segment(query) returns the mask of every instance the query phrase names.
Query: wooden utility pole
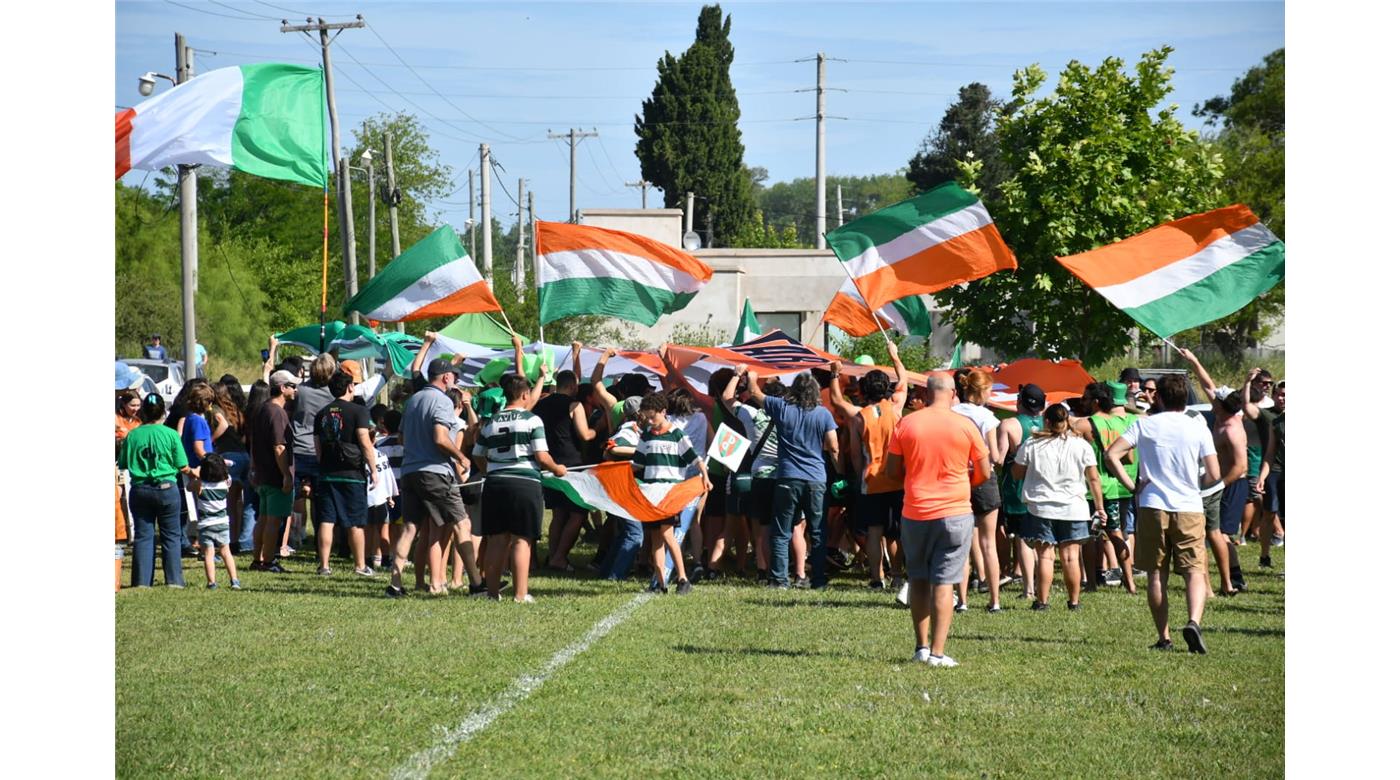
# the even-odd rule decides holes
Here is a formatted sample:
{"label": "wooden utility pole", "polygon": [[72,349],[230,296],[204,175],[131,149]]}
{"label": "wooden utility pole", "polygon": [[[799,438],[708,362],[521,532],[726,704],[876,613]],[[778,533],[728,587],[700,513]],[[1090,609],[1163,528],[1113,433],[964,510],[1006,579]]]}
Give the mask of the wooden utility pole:
{"label": "wooden utility pole", "polygon": [[557,134],[550,132],[546,133],[549,139],[568,139],[570,148],[570,208],[569,221],[574,223],[577,219],[576,198],[576,151],[579,141],[588,137],[598,137],[597,131],[585,132],[579,129],[571,128],[567,134]]}
{"label": "wooden utility pole", "polygon": [[641,208],[647,209],[647,191],[653,185],[644,179],[634,182],[625,182],[623,186],[630,187],[638,187],[641,191]]}

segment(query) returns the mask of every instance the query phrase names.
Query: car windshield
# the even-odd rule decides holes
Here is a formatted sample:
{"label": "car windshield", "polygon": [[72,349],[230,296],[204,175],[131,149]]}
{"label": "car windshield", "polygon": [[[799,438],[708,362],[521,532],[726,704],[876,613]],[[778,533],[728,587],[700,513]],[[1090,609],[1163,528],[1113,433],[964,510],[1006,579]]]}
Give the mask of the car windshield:
{"label": "car windshield", "polygon": [[156,383],[160,383],[166,380],[169,376],[169,370],[168,366],[161,364],[142,364],[135,367],[151,378]]}

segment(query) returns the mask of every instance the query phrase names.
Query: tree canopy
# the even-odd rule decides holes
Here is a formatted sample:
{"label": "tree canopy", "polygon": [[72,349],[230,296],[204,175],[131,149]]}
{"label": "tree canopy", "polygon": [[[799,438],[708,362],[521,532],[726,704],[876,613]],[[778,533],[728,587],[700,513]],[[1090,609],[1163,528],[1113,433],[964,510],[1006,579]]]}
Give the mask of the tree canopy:
{"label": "tree canopy", "polygon": [[[943,291],[935,297],[946,307],[959,336],[991,347],[1006,356],[1076,357],[1091,365],[1121,352],[1129,343],[1134,322],[1066,271],[1055,259],[1120,240],[1167,221],[1223,205],[1219,186],[1223,171],[1220,156],[1176,119],[1176,105],[1155,108],[1172,90],[1167,60],[1170,46],[1147,52],[1130,73],[1119,58],[1108,58],[1096,69],[1074,60],[1066,66],[1052,92],[1036,98],[1048,76],[1035,64],[1013,74],[1012,109],[998,124],[998,149],[1010,176],[1001,184],[1001,198],[987,205],[997,225],[1018,258],[1018,271],[997,273],[973,283]],[[961,163],[965,186],[975,186],[984,166]]]}
{"label": "tree canopy", "polygon": [[658,62],[658,77],[651,96],[643,102],[642,113],[634,118],[634,131],[637,136],[636,152],[643,177],[663,190],[666,207],[683,207],[687,191],[697,194],[695,223],[701,230],[712,216],[716,246],[731,246],[750,219],[753,207],[751,178],[743,162],[744,149],[737,123],[741,112],[729,74],[735,51],[728,37],[732,22],[717,5],[708,5],[700,11],[695,41],[678,59],[668,51]]}
{"label": "tree canopy", "polygon": [[996,200],[1001,181],[1006,177],[1006,169],[998,153],[996,123],[1007,107],[1004,102],[993,98],[989,86],[975,82],[959,88],[958,101],[949,106],[936,129],[931,130],[911,160],[905,175],[916,192],[924,192],[944,183],[959,180],[958,163],[973,160],[983,161],[984,166],[978,183],[983,201]]}

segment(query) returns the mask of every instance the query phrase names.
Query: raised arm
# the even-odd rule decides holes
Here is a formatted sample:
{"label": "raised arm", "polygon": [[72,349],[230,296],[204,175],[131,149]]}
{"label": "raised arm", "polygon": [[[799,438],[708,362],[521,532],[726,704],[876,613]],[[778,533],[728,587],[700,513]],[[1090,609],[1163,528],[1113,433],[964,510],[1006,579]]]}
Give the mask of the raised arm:
{"label": "raised arm", "polygon": [[721,394],[721,401],[726,409],[732,414],[737,414],[736,409],[738,402],[736,398],[737,388],[742,375],[738,368],[734,368],[732,376]]}
{"label": "raised arm", "polygon": [[658,352],[667,370],[666,381],[674,387],[682,388],[688,393],[699,407],[703,409],[708,419],[713,414],[716,401],[708,395],[697,392],[684,377],[681,371],[675,367],[664,344]]}
{"label": "raised arm", "polygon": [[1216,386],[1209,374],[1196,356],[1189,349],[1179,348],[1178,350],[1181,355],[1190,365],[1200,385],[1214,406],[1215,398]]}
{"label": "raised arm", "polygon": [[546,377],[546,373],[541,365],[541,369],[528,395],[526,409],[532,409],[538,401],[541,396],[543,387]]}
{"label": "raised arm", "polygon": [[437,332],[427,331],[424,336],[423,342],[416,355],[410,367],[410,376],[416,376],[421,374],[423,365],[426,360],[430,350],[431,345],[435,342],[437,336]]}
{"label": "raised arm", "polygon": [[524,358],[523,341],[519,334],[512,333],[512,341],[514,352],[515,366],[515,370],[517,374],[523,377],[527,377]]}
{"label": "raised arm", "polygon": [[1257,404],[1252,400],[1253,390],[1253,383],[1263,369],[1255,367],[1248,372],[1241,390],[1243,398],[1243,410],[1247,419],[1252,420],[1258,419],[1260,410]]}
{"label": "raised arm", "polygon": [[839,361],[831,361],[829,368],[832,374],[830,389],[830,395],[833,406],[840,410],[848,419],[854,419],[860,414],[860,408],[846,400],[843,393],[840,372],[841,365]]}
{"label": "raised arm", "polygon": [[749,389],[751,396],[760,406],[764,404],[766,397],[762,389],[757,372],[753,369],[749,369],[746,374],[749,385]]}
{"label": "raised arm", "polygon": [[277,358],[277,349],[279,344],[276,335],[269,335],[268,359],[264,362],[262,376],[263,381],[268,382],[276,364]]}
{"label": "raised arm", "polygon": [[891,361],[896,373],[896,383],[891,399],[897,417],[901,416],[907,399],[909,388],[908,374],[899,355],[897,346],[894,341],[887,341],[887,348]]}
{"label": "raised arm", "polygon": [[582,343],[576,340],[571,343],[571,359],[572,369],[577,379],[582,380],[581,355]]}

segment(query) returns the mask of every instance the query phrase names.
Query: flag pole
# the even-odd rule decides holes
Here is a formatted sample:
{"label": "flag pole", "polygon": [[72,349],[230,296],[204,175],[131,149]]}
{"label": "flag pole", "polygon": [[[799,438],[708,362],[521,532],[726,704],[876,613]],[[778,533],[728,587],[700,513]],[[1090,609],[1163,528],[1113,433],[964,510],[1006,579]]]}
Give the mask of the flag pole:
{"label": "flag pole", "polygon": [[323,256],[321,302],[320,313],[320,348],[323,353],[325,349],[325,328],[327,305],[328,261],[328,176],[323,185]]}
{"label": "flag pole", "polygon": [[[870,312],[880,331],[887,343],[893,343],[882,323],[880,317],[865,297],[863,292],[856,283],[855,279],[846,263],[837,257],[838,262],[847,275],[860,298]],[[832,255],[836,256],[833,250]]]}
{"label": "flag pole", "polygon": [[535,274],[535,287],[537,299],[537,320],[539,324],[538,334],[540,343],[544,344],[544,323],[542,317],[542,304],[540,300],[541,279],[540,274],[541,265],[538,244],[538,236],[537,221],[535,216],[533,192],[529,192],[529,202],[528,200],[532,235],[531,240],[531,250],[534,258],[533,262]]}

